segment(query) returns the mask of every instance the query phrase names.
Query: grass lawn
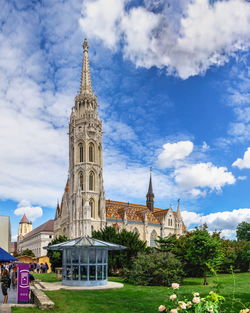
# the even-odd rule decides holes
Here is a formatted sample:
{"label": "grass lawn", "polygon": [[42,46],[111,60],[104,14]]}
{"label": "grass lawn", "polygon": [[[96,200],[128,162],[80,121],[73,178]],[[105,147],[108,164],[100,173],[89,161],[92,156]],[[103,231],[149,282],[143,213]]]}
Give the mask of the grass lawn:
{"label": "grass lawn", "polygon": [[56,278],[56,274],[54,273],[32,273],[35,278],[45,282],[56,282],[62,280]]}
{"label": "grass lawn", "polygon": [[[125,284],[124,288],[115,290],[93,291],[70,291],[62,290],[45,293],[55,302],[56,308],[51,311],[42,311],[33,308],[29,309],[13,308],[11,312],[20,313],[34,313],[41,312],[68,313],[150,313],[157,312],[159,304],[163,304],[168,294],[169,288],[165,287],[153,287],[137,286]],[[218,276],[221,287],[220,293],[226,298],[226,302],[223,308],[223,312],[228,313],[237,313],[244,307],[239,303],[235,303],[232,308],[232,300],[234,291],[233,276],[229,274],[225,275],[223,274]],[[215,277],[210,277],[208,286],[202,286],[202,278],[189,278],[185,279],[180,290],[180,294],[187,295],[193,292],[200,292],[202,297],[215,288]],[[235,297],[250,308],[250,273],[235,274],[236,281],[235,292]],[[109,280],[117,281],[121,281],[118,277]]]}

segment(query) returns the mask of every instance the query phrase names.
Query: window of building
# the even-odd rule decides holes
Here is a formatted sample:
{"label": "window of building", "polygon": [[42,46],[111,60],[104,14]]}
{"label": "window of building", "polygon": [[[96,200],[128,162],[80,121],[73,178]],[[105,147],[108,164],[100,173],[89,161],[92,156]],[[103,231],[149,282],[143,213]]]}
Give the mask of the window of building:
{"label": "window of building", "polygon": [[79,161],[82,162],[83,162],[83,145],[81,142],[79,145]]}
{"label": "window of building", "polygon": [[135,227],[133,230],[133,232],[139,235],[139,232],[137,228]]}
{"label": "window of building", "polygon": [[94,212],[95,208],[94,203],[94,199],[90,199],[89,204],[90,204],[91,212],[91,218],[94,218],[94,214],[95,216]]}
{"label": "window of building", "polygon": [[95,158],[94,151],[94,145],[95,144],[91,143],[89,145],[89,162],[94,162],[94,156]]}
{"label": "window of building", "polygon": [[155,230],[153,230],[150,237],[150,247],[156,247],[156,244],[157,234]]}
{"label": "window of building", "polygon": [[92,172],[90,172],[89,179],[89,190],[94,191],[94,173]]}
{"label": "window of building", "polygon": [[83,190],[83,174],[81,171],[79,176],[80,184],[80,190]]}

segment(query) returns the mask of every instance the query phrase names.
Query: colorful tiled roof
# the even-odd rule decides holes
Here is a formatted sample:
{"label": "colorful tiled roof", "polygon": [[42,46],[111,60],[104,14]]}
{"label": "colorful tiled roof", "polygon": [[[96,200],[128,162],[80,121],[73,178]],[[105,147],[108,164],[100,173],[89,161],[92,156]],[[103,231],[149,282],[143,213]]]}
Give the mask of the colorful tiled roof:
{"label": "colorful tiled roof", "polygon": [[106,200],[106,216],[107,218],[116,219],[124,219],[125,214],[128,221],[139,221],[143,222],[146,214],[147,220],[150,223],[160,224],[160,219],[158,219],[159,214],[160,216],[165,215],[168,211],[168,209],[155,208],[153,213],[148,209],[146,205],[143,205],[123,202],[110,200]]}

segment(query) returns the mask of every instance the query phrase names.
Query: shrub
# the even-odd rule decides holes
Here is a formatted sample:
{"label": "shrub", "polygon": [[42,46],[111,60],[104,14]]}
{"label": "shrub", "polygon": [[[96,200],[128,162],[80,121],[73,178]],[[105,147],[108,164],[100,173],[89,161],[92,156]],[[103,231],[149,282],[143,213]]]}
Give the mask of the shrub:
{"label": "shrub", "polygon": [[150,253],[139,253],[136,258],[135,258],[131,269],[126,269],[124,275],[125,273],[125,281],[131,283],[138,285],[152,285],[169,286],[172,281],[181,282],[183,278],[184,274],[181,263],[172,253],[164,252],[159,252],[155,251]]}

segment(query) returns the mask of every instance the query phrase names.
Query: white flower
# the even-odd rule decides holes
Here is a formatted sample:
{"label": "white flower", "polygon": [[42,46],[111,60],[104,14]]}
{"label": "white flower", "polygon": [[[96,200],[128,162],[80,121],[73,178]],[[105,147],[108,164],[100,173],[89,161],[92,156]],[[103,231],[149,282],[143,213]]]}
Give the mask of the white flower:
{"label": "white flower", "polygon": [[169,296],[170,301],[171,300],[175,300],[177,297],[177,295],[175,294],[173,294]]}
{"label": "white flower", "polygon": [[172,288],[175,289],[179,289],[180,285],[177,283],[172,283]]}
{"label": "white flower", "polygon": [[200,301],[200,297],[194,297],[192,301],[192,302],[196,304],[199,303],[200,303],[201,299]]}
{"label": "white flower", "polygon": [[158,309],[159,312],[164,312],[166,309],[167,308],[163,305],[160,305]]}

